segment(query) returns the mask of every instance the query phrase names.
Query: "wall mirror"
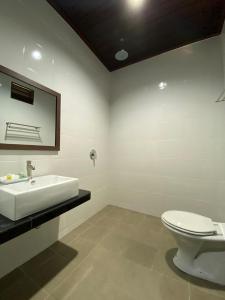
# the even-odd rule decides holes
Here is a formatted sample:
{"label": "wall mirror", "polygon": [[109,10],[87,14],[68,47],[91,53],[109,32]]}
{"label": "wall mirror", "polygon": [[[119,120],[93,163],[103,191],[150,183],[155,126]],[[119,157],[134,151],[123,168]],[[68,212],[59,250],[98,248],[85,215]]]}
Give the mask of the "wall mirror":
{"label": "wall mirror", "polygon": [[5,67],[0,66],[0,149],[23,150],[51,150],[56,151],[60,149],[60,104],[61,98],[60,94],[25,77]]}

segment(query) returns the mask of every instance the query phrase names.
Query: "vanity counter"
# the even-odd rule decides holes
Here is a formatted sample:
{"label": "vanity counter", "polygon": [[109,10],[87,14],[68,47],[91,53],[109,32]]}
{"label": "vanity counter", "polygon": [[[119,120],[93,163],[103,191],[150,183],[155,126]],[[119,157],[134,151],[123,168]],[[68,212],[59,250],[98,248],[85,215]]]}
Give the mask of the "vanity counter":
{"label": "vanity counter", "polygon": [[13,221],[0,214],[0,245],[28,231],[35,228],[48,221],[74,208],[82,204],[91,199],[91,191],[81,190],[80,188],[78,196],[75,197],[58,204],[36,213],[26,217],[17,221]]}

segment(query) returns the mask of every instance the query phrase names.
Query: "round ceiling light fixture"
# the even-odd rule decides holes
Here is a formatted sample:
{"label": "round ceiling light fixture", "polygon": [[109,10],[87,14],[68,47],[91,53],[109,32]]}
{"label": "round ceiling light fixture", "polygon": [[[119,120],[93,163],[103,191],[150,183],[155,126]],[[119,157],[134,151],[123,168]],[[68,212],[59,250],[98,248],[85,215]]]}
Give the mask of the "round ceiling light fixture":
{"label": "round ceiling light fixture", "polygon": [[167,82],[160,82],[158,85],[159,89],[162,90],[166,88],[167,86]]}
{"label": "round ceiling light fixture", "polygon": [[123,61],[127,59],[128,57],[128,52],[126,50],[122,49],[123,50],[118,50],[120,51],[116,52],[115,57],[115,59],[119,61]]}
{"label": "round ceiling light fixture", "polygon": [[135,10],[136,10],[143,7],[145,2],[145,0],[127,0],[129,7]]}
{"label": "round ceiling light fixture", "polygon": [[37,60],[41,60],[42,59],[42,55],[40,51],[38,50],[34,50],[34,52],[33,50],[31,54],[33,59]]}

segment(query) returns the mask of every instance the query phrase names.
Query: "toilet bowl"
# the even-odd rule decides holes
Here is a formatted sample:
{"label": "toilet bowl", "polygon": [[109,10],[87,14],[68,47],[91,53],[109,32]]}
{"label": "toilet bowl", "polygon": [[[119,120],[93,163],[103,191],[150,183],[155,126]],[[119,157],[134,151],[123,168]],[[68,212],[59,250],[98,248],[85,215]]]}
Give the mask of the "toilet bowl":
{"label": "toilet bowl", "polygon": [[207,280],[221,285],[225,285],[225,223],[220,223],[212,221],[211,219],[197,214],[181,211],[168,211],[163,213],[161,217],[162,222],[166,228],[170,230],[176,241],[178,246],[177,252],[173,259],[174,264],[182,271],[193,276]]}

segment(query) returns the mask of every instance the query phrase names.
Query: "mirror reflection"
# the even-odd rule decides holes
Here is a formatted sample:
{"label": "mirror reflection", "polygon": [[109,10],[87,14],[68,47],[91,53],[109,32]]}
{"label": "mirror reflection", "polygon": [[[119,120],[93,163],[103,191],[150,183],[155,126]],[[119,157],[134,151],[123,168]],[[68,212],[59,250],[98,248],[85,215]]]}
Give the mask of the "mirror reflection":
{"label": "mirror reflection", "polygon": [[57,96],[35,86],[4,73],[0,72],[0,144],[21,145],[46,146],[52,147],[56,146],[57,112]]}

